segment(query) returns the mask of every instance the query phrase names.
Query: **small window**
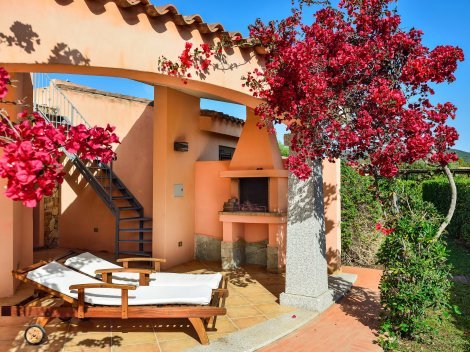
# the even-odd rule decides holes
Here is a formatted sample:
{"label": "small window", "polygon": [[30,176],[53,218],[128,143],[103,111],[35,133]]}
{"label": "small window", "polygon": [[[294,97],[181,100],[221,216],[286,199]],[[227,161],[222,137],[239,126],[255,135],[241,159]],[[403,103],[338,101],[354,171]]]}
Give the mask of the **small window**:
{"label": "small window", "polygon": [[224,146],[219,146],[219,159],[220,161],[227,160],[232,160],[233,155],[235,150],[235,148]]}

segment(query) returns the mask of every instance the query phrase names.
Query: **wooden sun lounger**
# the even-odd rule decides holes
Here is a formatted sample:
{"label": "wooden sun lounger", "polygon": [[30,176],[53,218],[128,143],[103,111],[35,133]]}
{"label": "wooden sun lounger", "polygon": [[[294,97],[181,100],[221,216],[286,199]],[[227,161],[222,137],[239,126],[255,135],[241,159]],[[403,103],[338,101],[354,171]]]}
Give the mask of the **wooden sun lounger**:
{"label": "wooden sun lounger", "polygon": [[[227,280],[225,276],[221,283],[221,288],[213,290],[210,304],[206,306],[198,305],[168,305],[128,306],[128,290],[135,290],[137,286],[131,285],[114,284],[106,282],[89,284],[73,285],[69,289],[78,291],[78,300],[30,280],[27,276],[28,272],[39,268],[47,264],[47,261],[42,261],[24,269],[13,271],[13,276],[19,280],[35,288],[35,294],[15,306],[0,306],[0,316],[21,317],[30,317],[37,318],[36,324],[29,326],[25,332],[25,339],[32,344],[39,344],[44,340],[45,334],[44,328],[51,319],[56,318],[64,319],[75,318],[83,319],[88,318],[114,318],[121,319],[144,318],[154,319],[161,318],[188,318],[203,345],[209,344],[206,328],[211,318],[213,318],[213,328],[215,328],[216,316],[226,315],[225,301],[228,296]],[[122,293],[122,306],[95,306],[85,302],[85,291],[91,288],[105,288],[120,289]],[[128,272],[139,273],[141,284],[148,283],[148,275],[153,271],[148,269],[137,269],[125,268],[117,271],[114,269],[101,271],[105,280],[111,280],[113,272]],[[47,305],[43,302],[51,302],[51,298],[60,298]]]}

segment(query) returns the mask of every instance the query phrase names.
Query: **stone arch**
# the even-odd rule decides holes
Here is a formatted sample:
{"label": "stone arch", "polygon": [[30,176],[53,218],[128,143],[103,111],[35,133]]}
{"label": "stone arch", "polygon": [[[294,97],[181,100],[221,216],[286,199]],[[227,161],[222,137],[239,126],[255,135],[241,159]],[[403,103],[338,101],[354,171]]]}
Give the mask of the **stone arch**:
{"label": "stone arch", "polygon": [[224,51],[222,60],[217,63],[218,67],[209,74],[200,76],[194,75],[187,85],[181,79],[164,75],[158,72],[157,61],[161,55],[175,60],[181,52],[186,41],[192,42],[195,46],[205,43],[213,43],[219,41],[221,37],[229,35],[220,24],[206,24],[200,16],[182,16],[174,6],[152,6],[148,1],[134,0],[39,0],[32,2],[28,0],[18,0],[8,5],[0,14],[0,64],[13,72],[53,72],[113,76],[134,79],[150,84],[170,87],[196,96],[228,101],[254,107],[259,104],[259,100],[252,97],[248,90],[242,86],[241,77],[256,68],[260,68],[264,61],[259,48],[235,48]]}

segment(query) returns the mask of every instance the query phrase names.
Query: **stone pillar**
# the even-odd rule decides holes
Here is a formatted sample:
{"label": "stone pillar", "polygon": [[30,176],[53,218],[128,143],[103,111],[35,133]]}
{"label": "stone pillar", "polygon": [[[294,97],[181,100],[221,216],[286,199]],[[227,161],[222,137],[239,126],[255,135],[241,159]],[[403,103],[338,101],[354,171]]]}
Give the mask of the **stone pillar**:
{"label": "stone pillar", "polygon": [[245,262],[245,245],[244,241],[240,241],[234,242],[221,242],[221,255],[222,269],[227,270],[240,268]]}
{"label": "stone pillar", "polygon": [[291,174],[289,178],[287,241],[286,258],[286,285],[285,292],[281,294],[280,299],[281,304],[316,311],[324,311],[332,302],[332,296],[328,289],[327,264],[326,258],[325,229],[322,176],[320,163],[315,161],[311,178],[305,181],[301,181]]}
{"label": "stone pillar", "polygon": [[243,237],[244,225],[240,223],[224,222],[223,225],[223,241],[221,244],[221,256],[222,268],[225,270],[235,269],[240,267],[241,265],[245,263],[245,243]]}
{"label": "stone pillar", "polygon": [[59,234],[60,200],[60,185],[54,190],[52,195],[48,197],[44,197],[44,246],[48,248],[54,248],[58,246],[59,242]]}
{"label": "stone pillar", "polygon": [[286,228],[285,224],[269,224],[269,241],[267,251],[267,268],[268,272],[277,273],[283,272],[285,269],[285,236]]}

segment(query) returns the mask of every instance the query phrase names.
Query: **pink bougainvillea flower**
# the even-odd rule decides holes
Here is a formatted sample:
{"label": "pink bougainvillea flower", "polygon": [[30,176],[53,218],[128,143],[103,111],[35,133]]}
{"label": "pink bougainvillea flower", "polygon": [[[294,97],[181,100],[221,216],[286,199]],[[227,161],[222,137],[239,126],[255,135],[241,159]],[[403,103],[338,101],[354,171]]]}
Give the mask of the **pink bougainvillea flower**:
{"label": "pink bougainvillea flower", "polygon": [[61,148],[65,147],[70,153],[77,154],[81,159],[90,160],[98,159],[106,164],[115,158],[115,153],[112,148],[112,144],[119,143],[119,139],[114,132],[115,128],[108,125],[104,128],[100,127],[87,128],[83,125],[73,126],[68,134],[63,125],[56,128],[44,120],[37,114],[24,111],[18,115],[18,121],[11,126],[5,119],[0,120],[0,145],[3,149],[3,154],[0,160],[0,177],[7,179],[6,196],[15,201],[21,201],[26,207],[35,207],[44,196],[50,196],[57,185],[63,182],[64,176],[61,160],[64,154]]}
{"label": "pink bougainvillea flower", "polygon": [[5,98],[8,92],[8,86],[10,83],[10,77],[7,71],[2,67],[0,67],[0,99],[1,99]]}
{"label": "pink bougainvillea flower", "polygon": [[[264,101],[255,111],[262,121],[259,126],[272,129],[273,124],[284,122],[292,136],[291,153],[286,164],[298,178],[305,179],[311,176],[310,160],[341,158],[354,167],[363,175],[394,177],[403,163],[411,164],[422,159],[441,165],[457,160],[457,155],[448,151],[459,137],[455,128],[447,125],[447,121],[456,117],[456,107],[449,102],[434,105],[429,101],[434,92],[432,84],[453,82],[458,63],[464,60],[463,51],[458,47],[443,45],[430,49],[422,44],[423,31],[400,29],[401,17],[389,8],[397,0],[340,0],[338,9],[328,6],[317,11],[311,24],[302,23],[302,10],[294,10],[292,15],[280,21],[265,23],[259,20],[249,28],[252,41],[265,48],[263,70],[255,69],[242,78],[244,87],[256,97]],[[185,77],[190,68],[203,71],[209,67],[208,59],[220,57],[224,46],[203,47],[203,51],[191,52],[192,45],[188,43],[178,61],[161,60],[160,70],[170,75]],[[241,38],[234,36],[228,45],[237,46]]]}

